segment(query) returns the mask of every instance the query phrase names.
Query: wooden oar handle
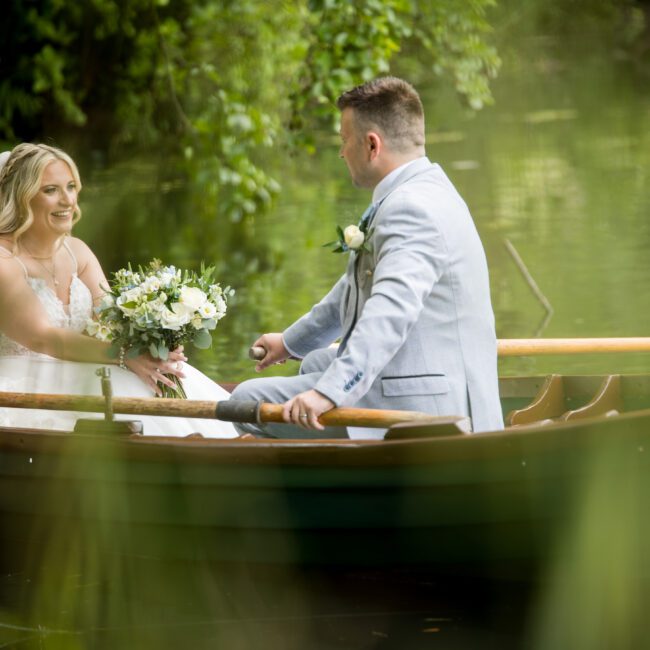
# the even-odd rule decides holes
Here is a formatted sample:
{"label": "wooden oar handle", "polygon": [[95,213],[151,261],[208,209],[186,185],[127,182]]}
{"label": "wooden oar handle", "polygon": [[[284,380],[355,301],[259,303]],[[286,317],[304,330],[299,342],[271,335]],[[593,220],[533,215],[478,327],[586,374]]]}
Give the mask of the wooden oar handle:
{"label": "wooden oar handle", "polygon": [[[266,355],[266,348],[259,346],[252,346],[249,350],[248,354],[249,358],[253,360],[258,361],[262,360]],[[293,360],[301,360],[293,356],[289,356],[288,359]],[[281,361],[277,363],[282,363]]]}
{"label": "wooden oar handle", "polygon": [[265,348],[260,346],[252,346],[249,350],[248,354],[250,359],[257,361],[263,359],[266,354]]}
{"label": "wooden oar handle", "polygon": [[[335,408],[325,413],[318,418],[319,422],[326,426],[343,426],[381,428],[388,428],[398,423],[425,422],[430,423],[437,419],[432,416],[421,412],[377,409],[347,408]],[[282,414],[283,406],[278,404],[261,403],[258,420],[268,423],[283,423]]]}

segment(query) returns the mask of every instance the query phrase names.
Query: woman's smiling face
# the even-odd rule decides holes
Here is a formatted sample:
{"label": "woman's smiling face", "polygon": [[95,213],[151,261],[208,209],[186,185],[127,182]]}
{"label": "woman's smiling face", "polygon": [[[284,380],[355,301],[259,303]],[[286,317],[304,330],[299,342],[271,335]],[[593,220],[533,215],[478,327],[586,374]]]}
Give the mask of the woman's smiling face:
{"label": "woman's smiling face", "polygon": [[35,196],[31,199],[30,204],[34,219],[30,230],[34,229],[44,233],[48,231],[58,235],[63,235],[71,231],[77,205],[78,187],[68,164],[61,160],[55,160],[47,165],[43,172],[40,186]]}

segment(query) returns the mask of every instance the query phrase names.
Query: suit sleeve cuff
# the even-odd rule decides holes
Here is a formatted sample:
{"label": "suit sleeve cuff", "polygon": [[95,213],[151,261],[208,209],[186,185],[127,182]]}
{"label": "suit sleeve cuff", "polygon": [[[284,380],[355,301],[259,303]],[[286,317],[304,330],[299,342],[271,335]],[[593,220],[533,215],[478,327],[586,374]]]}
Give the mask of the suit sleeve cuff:
{"label": "suit sleeve cuff", "polygon": [[283,332],[281,335],[283,345],[284,345],[285,349],[289,352],[290,356],[296,359],[300,359],[304,358],[304,354],[300,354],[287,342],[287,338]]}
{"label": "suit sleeve cuff", "polygon": [[351,380],[346,382],[344,386],[340,387],[340,381],[337,381],[335,376],[333,377],[328,376],[327,371],[314,386],[314,389],[332,401],[338,407],[350,406],[357,402],[360,397],[356,384],[358,380]]}

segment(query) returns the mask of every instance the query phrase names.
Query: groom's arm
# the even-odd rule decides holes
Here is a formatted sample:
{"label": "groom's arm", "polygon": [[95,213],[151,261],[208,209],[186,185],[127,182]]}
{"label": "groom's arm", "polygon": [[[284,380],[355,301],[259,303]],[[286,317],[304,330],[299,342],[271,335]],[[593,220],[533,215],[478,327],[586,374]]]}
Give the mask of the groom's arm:
{"label": "groom's arm", "polygon": [[344,274],[326,296],[308,312],[282,332],[282,339],[285,347],[292,356],[302,358],[312,350],[326,347],[341,336],[340,306],[345,291],[348,286],[348,282]]}

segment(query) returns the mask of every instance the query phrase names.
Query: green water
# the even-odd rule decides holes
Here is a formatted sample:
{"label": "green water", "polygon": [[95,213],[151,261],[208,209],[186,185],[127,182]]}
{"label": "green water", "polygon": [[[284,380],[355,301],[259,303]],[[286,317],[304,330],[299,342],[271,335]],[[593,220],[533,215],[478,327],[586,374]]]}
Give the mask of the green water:
{"label": "green water", "polygon": [[[442,165],[469,205],[486,249],[491,275],[492,296],[499,338],[642,336],[650,334],[650,227],[647,215],[650,204],[650,96],[620,65],[587,56],[584,61],[554,59],[537,43],[507,59],[501,75],[494,85],[496,104],[472,116],[459,104],[451,91],[420,83],[427,114],[427,153]],[[195,207],[202,201],[166,170],[166,161],[155,155],[110,166],[86,165],[82,205],[86,214],[76,230],[96,251],[106,270],[156,257],[181,266],[198,267],[200,260],[219,264],[221,281],[236,288],[238,294],[227,317],[220,323],[212,350],[192,353],[193,362],[217,380],[241,380],[254,374],[246,355],[248,347],[261,332],[282,330],[324,295],[345,267],[345,259],[320,246],[333,238],[335,225],[356,222],[371,194],[352,188],[345,165],[338,157],[338,139],[334,134],[320,133],[316,155],[292,157],[281,150],[266,164],[284,188],[269,213],[235,225],[217,217],[206,220]],[[500,360],[500,374],[563,372],[650,372],[650,354],[523,358]],[[554,311],[550,320],[515,265],[503,242],[510,239]],[[293,372],[297,368],[286,366],[277,372]]]}

